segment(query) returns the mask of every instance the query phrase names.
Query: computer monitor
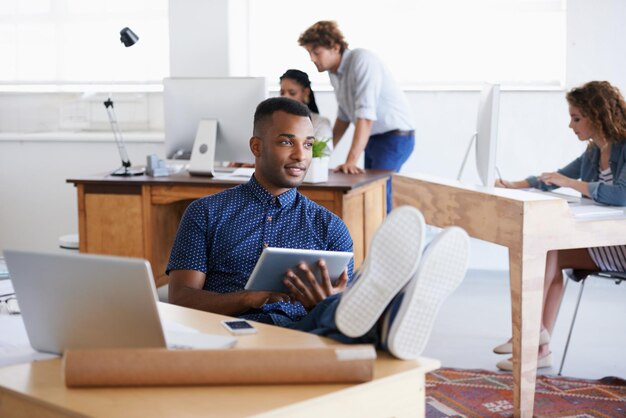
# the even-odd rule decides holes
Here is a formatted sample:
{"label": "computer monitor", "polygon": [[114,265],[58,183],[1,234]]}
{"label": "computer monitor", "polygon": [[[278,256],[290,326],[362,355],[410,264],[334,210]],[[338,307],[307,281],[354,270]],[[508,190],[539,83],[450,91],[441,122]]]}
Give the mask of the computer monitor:
{"label": "computer monitor", "polygon": [[211,78],[164,78],[164,87],[165,154],[167,158],[189,159],[201,120],[210,120],[217,121],[217,133],[215,141],[214,160],[222,162],[255,162],[249,147],[249,140],[252,135],[254,113],[258,104],[269,96],[265,78],[259,77],[213,77]]}
{"label": "computer monitor", "polygon": [[481,93],[478,108],[476,132],[472,137],[457,177],[460,180],[464,168],[472,146],[475,139],[475,152],[477,171],[482,184],[486,186],[494,186],[496,175],[496,151],[498,124],[499,109],[500,87],[498,84],[485,84]]}

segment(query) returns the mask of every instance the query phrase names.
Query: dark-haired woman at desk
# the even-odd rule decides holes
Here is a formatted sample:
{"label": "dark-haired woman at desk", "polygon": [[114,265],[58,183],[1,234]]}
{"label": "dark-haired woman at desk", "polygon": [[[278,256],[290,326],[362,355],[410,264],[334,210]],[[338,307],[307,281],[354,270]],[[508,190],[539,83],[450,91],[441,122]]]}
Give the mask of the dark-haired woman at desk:
{"label": "dark-haired woman at desk", "polygon": [[[534,188],[549,190],[559,187],[568,187],[579,191],[582,195],[602,204],[618,206],[626,206],[626,103],[621,92],[607,81],[592,81],[572,90],[566,94],[571,120],[569,126],[581,141],[586,141],[589,145],[583,154],[563,168],[519,181],[498,180],[495,186],[509,188]],[[608,271],[626,271],[626,245],[617,246],[549,251],[547,255],[543,299],[542,322],[537,368],[549,367],[553,364],[549,345],[559,307],[563,296],[563,279],[562,270],[566,268]],[[501,354],[511,354],[512,346],[510,341],[494,348],[494,352]],[[512,360],[503,360],[496,365],[503,370],[512,370]]]}
{"label": "dark-haired woman at desk", "polygon": [[330,120],[320,115],[318,107],[316,103],[315,96],[307,73],[296,69],[288,69],[280,78],[280,96],[289,98],[305,103],[311,112],[311,117],[316,139],[331,139],[327,144],[332,147],[332,130]]}
{"label": "dark-haired woman at desk", "polygon": [[[316,139],[328,139],[327,144],[329,151],[332,151],[333,144],[332,137],[332,130],[330,120],[320,115],[313,90],[307,73],[296,69],[288,69],[280,78],[280,96],[293,99],[306,105],[309,109],[311,113],[311,119],[314,130],[314,135]],[[253,163],[242,163],[234,162],[229,164],[230,167],[254,167]]]}

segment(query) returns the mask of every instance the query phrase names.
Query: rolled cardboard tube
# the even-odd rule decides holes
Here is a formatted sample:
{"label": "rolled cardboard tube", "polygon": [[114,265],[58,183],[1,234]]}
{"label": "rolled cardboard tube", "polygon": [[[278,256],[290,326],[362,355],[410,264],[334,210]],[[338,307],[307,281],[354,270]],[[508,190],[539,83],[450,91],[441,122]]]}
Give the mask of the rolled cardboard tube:
{"label": "rolled cardboard tube", "polygon": [[358,383],[372,380],[376,353],[372,345],[343,346],[297,349],[289,348],[202,350],[130,349],[67,350],[64,355],[64,369],[66,387],[156,386],[264,384]]}

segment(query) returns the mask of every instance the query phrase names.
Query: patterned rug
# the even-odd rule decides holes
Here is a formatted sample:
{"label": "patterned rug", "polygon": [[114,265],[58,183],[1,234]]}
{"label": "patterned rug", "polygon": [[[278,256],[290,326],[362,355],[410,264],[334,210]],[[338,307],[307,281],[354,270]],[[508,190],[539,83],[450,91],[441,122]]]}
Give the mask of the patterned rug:
{"label": "patterned rug", "polygon": [[[512,393],[513,381],[512,374],[478,370],[468,370],[443,368],[426,375],[426,418],[451,417],[512,417],[513,407],[513,397]],[[588,380],[547,376],[537,376],[534,412],[535,417],[626,417],[626,380],[610,377],[599,380]]]}

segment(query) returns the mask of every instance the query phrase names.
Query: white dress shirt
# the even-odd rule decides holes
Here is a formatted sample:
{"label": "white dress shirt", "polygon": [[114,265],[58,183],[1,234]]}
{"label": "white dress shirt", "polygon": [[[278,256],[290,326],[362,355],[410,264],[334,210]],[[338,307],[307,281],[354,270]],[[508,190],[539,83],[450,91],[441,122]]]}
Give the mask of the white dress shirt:
{"label": "white dress shirt", "polygon": [[329,72],[330,81],[334,89],[338,105],[338,118],[345,121],[355,123],[357,118],[373,120],[371,135],[374,135],[394,130],[414,130],[410,106],[405,95],[396,82],[391,73],[381,60],[370,51],[363,49],[346,49],[342,55],[341,62],[336,73]]}

